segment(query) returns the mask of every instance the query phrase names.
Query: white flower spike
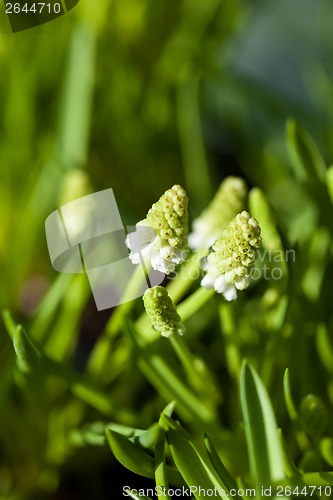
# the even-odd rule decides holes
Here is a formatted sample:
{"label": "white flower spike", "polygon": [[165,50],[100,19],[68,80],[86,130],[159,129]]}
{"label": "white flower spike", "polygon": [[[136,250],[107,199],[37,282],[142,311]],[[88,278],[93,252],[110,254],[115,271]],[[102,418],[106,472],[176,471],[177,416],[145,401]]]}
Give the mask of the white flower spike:
{"label": "white flower spike", "polygon": [[187,224],[188,218],[188,198],[184,189],[178,185],[174,185],[171,189],[167,190],[155,204],[150,209],[145,219],[136,224],[136,231],[128,235],[126,242],[128,247],[131,251],[130,258],[133,264],[141,264],[141,258],[151,263],[152,268],[165,274],[169,274],[173,272],[176,266],[185,260],[187,256],[187,240],[188,228]]}
{"label": "white flower spike", "polygon": [[214,244],[210,253],[204,260],[203,265],[203,270],[207,272],[201,282],[202,286],[208,289],[214,288],[216,292],[221,293],[228,302],[237,298],[237,290],[243,290],[249,286],[256,255],[256,249],[261,245],[261,230],[256,219],[252,218],[248,212],[243,211],[232,220],[221,236]]}

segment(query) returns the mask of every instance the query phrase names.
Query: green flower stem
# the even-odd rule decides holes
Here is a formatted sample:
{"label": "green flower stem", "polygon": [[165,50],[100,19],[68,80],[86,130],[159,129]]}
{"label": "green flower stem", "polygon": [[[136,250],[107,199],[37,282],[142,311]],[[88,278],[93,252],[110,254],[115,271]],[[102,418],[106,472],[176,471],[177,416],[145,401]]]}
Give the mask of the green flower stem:
{"label": "green flower stem", "polygon": [[169,488],[169,486],[166,469],[165,456],[165,445],[166,447],[165,438],[165,433],[161,428],[160,433],[160,437],[158,441],[155,446],[155,480],[156,486],[166,490],[166,493],[162,493],[159,497],[167,500],[171,500],[171,499],[167,492]]}
{"label": "green flower stem", "polygon": [[[135,300],[128,300],[137,294],[138,289],[142,286],[142,265],[136,267],[131,279],[121,299],[121,303],[115,310],[107,324],[103,332],[97,341],[92,351],[88,361],[87,370],[90,375],[97,376],[102,374],[108,362],[111,350],[112,340],[121,328],[122,322],[124,317],[129,314],[135,303]],[[146,272],[148,272],[148,264],[146,264]]]}
{"label": "green flower stem", "polygon": [[190,296],[181,303],[178,308],[178,312],[180,315],[183,321],[185,321],[195,314],[198,310],[202,308],[215,294],[215,290],[207,290],[201,287],[200,287]]}
{"label": "green flower stem", "polygon": [[175,371],[162,356],[155,351],[142,337],[137,330],[136,326],[130,320],[125,318],[124,325],[125,330],[131,338],[137,350],[138,356],[138,365],[149,381],[156,389],[159,393],[163,395],[167,401],[176,400],[189,417],[190,415],[200,423],[203,424],[206,430],[215,424],[217,417],[215,409],[206,403],[203,403],[199,397],[185,385],[183,381]]}
{"label": "green flower stem", "polygon": [[169,295],[176,305],[183,297],[189,289],[193,283],[201,274],[201,266],[200,262],[201,258],[205,256],[207,252],[206,250],[200,250],[200,251],[192,253],[188,260],[184,264],[177,272],[176,270],[177,275],[176,279],[172,280],[170,284],[167,287]]}
{"label": "green flower stem", "polygon": [[[188,319],[205,305],[212,297],[216,292],[213,290],[207,290],[200,287],[190,296],[186,299],[178,306],[177,310],[183,322],[184,322]],[[138,319],[136,323],[136,327],[140,333],[140,334],[146,341],[151,342],[155,341],[160,335],[160,333],[156,331],[151,327],[150,322],[146,314]]]}
{"label": "green flower stem", "polygon": [[219,314],[220,320],[221,330],[224,336],[225,345],[225,349],[226,363],[230,374],[236,382],[238,381],[240,372],[241,364],[241,356],[238,348],[237,341],[237,332],[235,331],[235,327],[233,313],[232,311],[233,305],[232,303],[221,303],[219,309]]}
{"label": "green flower stem", "polygon": [[201,376],[196,369],[196,361],[184,340],[182,336],[176,335],[172,335],[169,340],[187,375],[189,383],[196,390],[202,392],[206,385],[204,377]]}

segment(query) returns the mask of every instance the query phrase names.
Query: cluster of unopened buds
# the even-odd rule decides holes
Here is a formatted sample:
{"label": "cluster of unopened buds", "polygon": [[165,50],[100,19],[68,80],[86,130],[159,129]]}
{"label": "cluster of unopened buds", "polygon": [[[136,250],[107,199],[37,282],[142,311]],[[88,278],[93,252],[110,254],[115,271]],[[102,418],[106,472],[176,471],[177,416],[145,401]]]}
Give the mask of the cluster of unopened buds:
{"label": "cluster of unopened buds", "polygon": [[[257,250],[261,244],[260,228],[258,223],[245,209],[247,190],[244,181],[236,177],[228,177],[221,185],[214,199],[205,211],[193,223],[193,232],[188,235],[188,198],[184,189],[178,184],[167,190],[148,212],[145,219],[137,223],[135,231],[128,235],[126,242],[130,252],[130,258],[133,264],[139,264],[143,261],[154,269],[168,275],[174,272],[177,266],[184,262],[189,254],[189,249],[207,253],[200,261],[204,275],[201,281],[201,286],[208,289],[213,289],[228,301],[237,299],[237,290],[244,290],[250,285],[252,272],[255,264]],[[148,290],[144,296],[145,308],[155,329],[161,332],[162,336],[170,336],[175,333],[183,334],[184,329],[175,307],[165,288],[159,286]]]}

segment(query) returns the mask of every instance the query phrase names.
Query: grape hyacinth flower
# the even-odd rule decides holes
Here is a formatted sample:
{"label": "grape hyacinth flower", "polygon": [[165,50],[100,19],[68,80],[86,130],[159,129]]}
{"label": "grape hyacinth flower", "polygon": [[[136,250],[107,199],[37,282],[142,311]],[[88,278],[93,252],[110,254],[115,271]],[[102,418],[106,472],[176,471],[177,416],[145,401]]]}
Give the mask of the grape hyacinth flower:
{"label": "grape hyacinth flower", "polygon": [[214,198],[208,207],[204,210],[200,216],[193,221],[193,231],[189,236],[189,247],[194,250],[207,249],[211,246],[222,233],[225,228],[233,218],[245,208],[247,193],[247,188],[244,180],[238,177],[228,176],[221,184]]}
{"label": "grape hyacinth flower", "polygon": [[161,286],[155,286],[155,287],[147,289],[143,296],[143,300],[146,311],[154,329],[160,332],[162,336],[169,337],[175,334],[183,335],[185,329],[177,312],[176,308],[169,295],[167,289]]}
{"label": "grape hyacinth flower", "polygon": [[174,185],[172,188],[167,190],[155,204],[151,207],[145,219],[136,224],[136,231],[128,235],[126,242],[127,246],[131,250],[130,257],[133,264],[141,264],[141,255],[145,262],[150,262],[152,268],[165,274],[169,274],[175,270],[176,265],[184,261],[187,257],[188,211],[188,198],[184,189],[178,185]]}
{"label": "grape hyacinth flower", "polygon": [[235,217],[224,231],[221,237],[216,240],[209,254],[203,261],[203,269],[206,273],[201,282],[202,286],[208,289],[214,288],[217,292],[223,294],[224,298],[229,301],[237,299],[237,290],[241,290],[245,289],[249,286],[251,275],[253,269],[256,256],[256,249],[261,245],[261,230],[256,219],[252,218],[248,212],[244,211]]}

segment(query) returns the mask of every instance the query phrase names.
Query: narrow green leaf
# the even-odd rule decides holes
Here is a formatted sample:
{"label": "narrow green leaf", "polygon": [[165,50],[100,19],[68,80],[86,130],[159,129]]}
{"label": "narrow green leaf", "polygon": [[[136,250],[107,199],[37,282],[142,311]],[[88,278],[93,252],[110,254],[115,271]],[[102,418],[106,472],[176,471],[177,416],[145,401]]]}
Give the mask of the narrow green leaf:
{"label": "narrow green leaf", "polygon": [[320,451],[321,455],[326,462],[332,467],[333,465],[333,438],[329,437],[325,437],[321,439],[320,444]]}
{"label": "narrow green leaf", "polygon": [[316,345],[319,356],[321,361],[323,365],[330,374],[333,374],[333,343],[327,327],[325,323],[319,323],[317,327],[316,338]]}
{"label": "narrow green leaf", "polygon": [[289,369],[287,368],[285,371],[283,381],[283,385],[284,397],[286,406],[289,416],[292,421],[296,421],[298,418],[298,413],[292,397],[290,383]]}
{"label": "narrow green leaf", "polygon": [[224,499],[228,499],[228,490],[221,480],[212,466],[210,465],[208,460],[198,448],[190,437],[180,425],[172,419],[165,415],[161,417],[161,422],[166,432],[167,439],[172,457],[178,470],[191,490],[191,494],[197,499],[207,498],[207,491],[215,491],[217,496]]}
{"label": "narrow green leaf", "polygon": [[[116,459],[126,468],[139,475],[153,479],[155,476],[155,465],[154,458],[147,454],[139,445],[134,443],[122,435],[107,428],[106,433],[107,440]],[[167,466],[167,473],[171,484],[182,486],[184,483],[180,474],[177,470],[170,466]]]}
{"label": "narrow green leaf", "polygon": [[125,467],[138,475],[150,478],[154,478],[154,459],[141,448],[122,435],[107,428],[106,432],[107,440],[116,459]]}
{"label": "narrow green leaf", "polygon": [[176,399],[180,407],[186,410],[188,414],[192,415],[198,419],[198,421],[211,424],[216,418],[215,410],[202,402],[200,398],[192,391],[188,388],[181,378],[170,365],[164,357],[154,350],[153,346],[145,344],[135,326],[126,317],[124,324],[126,331],[132,340],[137,351],[138,359],[138,363],[143,372],[148,379],[167,400]]}
{"label": "narrow green leaf", "polygon": [[281,429],[278,429],[278,437],[282,454],[282,456],[284,468],[285,473],[287,477],[302,476],[301,475],[294,462],[287,447],[283,434]]}
{"label": "narrow green leaf", "polygon": [[285,477],[281,452],[277,432],[277,427],[275,417],[267,391],[255,370],[245,360],[241,367],[240,386],[240,392],[242,409],[252,477],[256,482],[257,489],[260,495],[261,486],[268,486],[274,482]]}
{"label": "narrow green leaf", "polygon": [[306,258],[307,266],[302,278],[302,287],[305,294],[309,300],[317,303],[320,299],[323,281],[326,271],[327,262],[329,257],[331,242],[331,237],[330,230],[325,227],[317,227],[312,233],[311,241],[308,250],[308,254]]}
{"label": "narrow green leaf", "polygon": [[176,405],[176,401],[172,401],[164,408],[161,414],[161,416],[164,415],[171,417],[174,411]]}
{"label": "narrow green leaf", "polygon": [[13,344],[14,348],[17,358],[17,364],[20,370],[24,373],[29,373],[34,370],[38,371],[41,365],[40,361],[40,356],[38,352],[29,339],[23,330],[22,326],[20,324],[16,329],[13,336]]}
{"label": "narrow green leaf", "polygon": [[326,166],[321,155],[314,142],[306,130],[301,125],[297,124],[294,120],[290,119],[287,123],[287,142],[294,172],[299,180],[314,184],[325,183],[326,179]]}
{"label": "narrow green leaf", "polygon": [[84,430],[80,430],[74,429],[76,430],[71,431],[69,435],[69,441],[72,446],[76,446],[80,447],[88,445],[95,446],[103,446],[106,444],[106,440],[105,435],[101,435],[88,430],[82,429]]}
{"label": "narrow green leaf", "polygon": [[9,314],[5,314],[4,318],[6,327],[9,331],[9,333],[15,343],[14,347],[20,363],[20,368],[26,371],[33,372],[38,375],[39,366],[43,368],[47,374],[51,374],[59,378],[65,382],[73,394],[102,413],[111,416],[116,416],[129,424],[133,422],[133,414],[128,410],[98,388],[86,377],[76,372],[65,365],[56,361],[45,355],[40,347],[37,343],[33,342],[27,333],[23,332],[20,326],[15,324]]}
{"label": "narrow green leaf", "polygon": [[33,323],[30,327],[30,331],[32,338],[39,340],[39,341],[43,339],[45,334],[48,330],[53,319],[58,311],[58,307],[74,275],[63,273],[59,273],[59,274],[43,299],[39,305],[35,314]]}
{"label": "narrow green leaf", "polygon": [[165,498],[167,500],[171,500],[168,494],[169,486],[166,468],[166,461],[165,452],[166,444],[165,433],[162,429],[160,433],[160,440],[156,443],[155,448],[155,479],[156,487],[159,487],[163,493],[161,494],[161,498]]}
{"label": "narrow green leaf", "polygon": [[9,311],[8,310],[4,310],[2,314],[3,315],[3,319],[6,330],[10,338],[12,339],[16,330],[17,326],[18,326],[13,319]]}
{"label": "narrow green leaf", "polygon": [[[224,465],[217,452],[210,437],[206,433],[204,441],[208,456],[214,468],[223,482],[225,486],[229,489],[237,489],[237,484],[228,471]],[[237,496],[233,498],[241,498]]]}
{"label": "narrow green leaf", "polygon": [[257,219],[262,231],[262,239],[263,245],[268,251],[279,251],[284,259],[284,261],[280,263],[285,265],[285,258],[284,249],[281,238],[276,226],[276,221],[271,208],[268,203],[264,193],[260,188],[253,188],[249,193],[249,208],[251,215]]}
{"label": "narrow green leaf", "polygon": [[156,423],[146,430],[139,429],[132,427],[126,426],[119,424],[109,423],[111,424],[107,424],[105,428],[109,428],[109,429],[118,433],[126,437],[132,441],[132,442],[140,444],[143,448],[151,448],[155,445],[159,438],[160,430],[159,426]]}

